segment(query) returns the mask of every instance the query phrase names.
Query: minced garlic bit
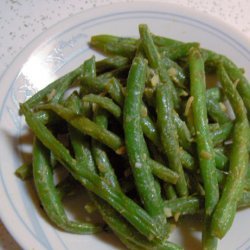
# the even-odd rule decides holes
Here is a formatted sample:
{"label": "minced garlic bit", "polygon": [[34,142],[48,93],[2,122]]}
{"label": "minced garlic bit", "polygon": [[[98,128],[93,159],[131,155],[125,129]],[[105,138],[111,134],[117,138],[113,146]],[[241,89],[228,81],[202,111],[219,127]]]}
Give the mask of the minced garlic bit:
{"label": "minced garlic bit", "polygon": [[181,88],[179,95],[180,96],[187,97],[188,96],[188,92],[182,89]]}
{"label": "minced garlic bit", "polygon": [[118,155],[122,155],[126,153],[126,149],[125,146],[122,146],[116,150],[116,152]]}
{"label": "minced garlic bit", "polygon": [[181,214],[179,212],[174,214],[174,219],[176,223],[178,221]]}
{"label": "minced garlic bit", "polygon": [[164,209],[164,213],[167,218],[171,217],[172,215],[172,210],[169,208],[165,207]]}
{"label": "minced garlic bit", "polygon": [[227,111],[227,108],[225,104],[221,102],[219,104],[222,111],[225,112]]}
{"label": "minced garlic bit", "polygon": [[84,206],[85,211],[86,211],[90,214],[94,212],[96,210],[96,206],[92,203],[89,203]]}
{"label": "minced garlic bit", "polygon": [[238,84],[240,80],[241,79],[236,79],[233,83],[235,87],[236,89]]}
{"label": "minced garlic bit", "polygon": [[53,90],[47,95],[47,101],[51,101],[56,94],[56,90],[55,89],[51,89]]}
{"label": "minced garlic bit", "polygon": [[146,116],[147,118],[148,112],[148,111],[146,107],[144,106],[142,106],[141,109],[141,117],[145,118]]}
{"label": "minced garlic bit", "polygon": [[187,116],[188,116],[188,115],[190,111],[191,106],[194,99],[194,97],[192,96],[190,96],[186,104],[184,115]]}
{"label": "minced garlic bit", "polygon": [[200,156],[205,159],[211,159],[212,158],[212,154],[208,152],[203,150],[203,151],[200,152]]}
{"label": "minced garlic bit", "polygon": [[159,75],[158,74],[154,74],[153,77],[152,77],[150,82],[151,82],[152,87],[156,87],[159,83],[160,82],[159,77]]}
{"label": "minced garlic bit", "polygon": [[172,77],[176,77],[177,73],[177,70],[174,68],[172,67],[167,70],[169,71],[167,71],[169,76]]}

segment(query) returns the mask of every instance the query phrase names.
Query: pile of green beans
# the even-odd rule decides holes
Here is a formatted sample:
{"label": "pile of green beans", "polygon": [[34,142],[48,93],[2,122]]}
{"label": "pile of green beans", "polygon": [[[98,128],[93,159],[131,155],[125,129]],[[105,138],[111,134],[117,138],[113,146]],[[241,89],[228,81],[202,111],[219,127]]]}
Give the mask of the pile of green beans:
{"label": "pile of green beans", "polygon": [[[106,35],[96,35],[91,38],[90,46],[105,56],[102,60],[96,61],[94,56],[86,60],[76,69],[53,82],[20,105],[20,111],[34,135],[32,162],[25,162],[15,173],[24,180],[32,177],[42,207],[53,225],[67,232],[82,234],[98,233],[108,227],[128,249],[171,249],[175,250],[183,248],[167,240],[174,224],[179,224],[184,216],[203,216],[202,249],[216,249],[218,240],[224,237],[232,225],[237,209],[250,208],[249,121],[249,102],[250,84],[240,69],[226,57],[203,48],[197,43],[186,43],[152,34],[146,24],[140,24],[139,29],[139,39]],[[99,224],[83,219],[79,221],[73,221],[67,217],[63,202],[70,195],[77,195],[82,189],[91,202],[88,211],[100,213],[102,219]],[[54,176],[57,170],[62,168],[68,174],[56,184]],[[211,75],[218,80],[212,86],[209,80]],[[231,115],[228,110],[234,110]]]}

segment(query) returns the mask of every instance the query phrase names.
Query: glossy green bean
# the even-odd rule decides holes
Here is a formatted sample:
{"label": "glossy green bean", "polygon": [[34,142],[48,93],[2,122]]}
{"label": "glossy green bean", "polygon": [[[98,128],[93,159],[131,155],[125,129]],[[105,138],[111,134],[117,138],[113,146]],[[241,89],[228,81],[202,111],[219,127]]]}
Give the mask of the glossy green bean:
{"label": "glossy green bean", "polygon": [[139,24],[139,29],[141,41],[142,46],[151,67],[156,70],[159,76],[161,83],[166,84],[170,86],[170,89],[173,96],[174,103],[177,108],[179,107],[179,103],[180,101],[177,92],[173,83],[169,76],[159,53],[151,35],[147,25],[143,24]]}
{"label": "glossy green bean", "polygon": [[103,108],[113,115],[117,118],[121,118],[122,113],[120,107],[116,104],[110,98],[102,96],[91,94],[87,94],[89,95],[85,95],[82,99],[84,102],[88,102],[98,104],[98,106],[102,107]]}
{"label": "glossy green bean", "polygon": [[201,175],[203,180],[205,191],[205,200],[206,214],[211,215],[218,201],[219,197],[219,192],[217,180],[216,176],[214,155],[212,141],[209,131],[208,125],[206,103],[206,91],[204,66],[204,62],[200,53],[198,49],[193,49],[190,54],[189,59],[190,74],[191,86],[191,94],[194,99],[192,105],[193,116],[194,120],[194,124],[196,132],[196,139],[198,154],[200,165]]}
{"label": "glossy green bean", "polygon": [[147,158],[148,153],[146,147],[141,126],[141,116],[142,96],[146,78],[146,61],[140,56],[134,58],[132,63],[127,81],[127,89],[124,104],[123,123],[127,153],[132,170],[138,192],[146,210],[159,224],[159,228],[162,234],[165,234],[165,222],[162,218],[163,214],[163,205],[160,195],[156,190],[153,176]]}
{"label": "glossy green bean", "polygon": [[209,50],[203,50],[203,55],[205,59],[206,57],[206,63],[217,64],[218,64],[222,63],[227,71],[229,76],[232,80],[233,82],[237,82],[237,89],[242,98],[247,109],[248,110],[250,110],[250,84],[249,82],[244,75],[241,69],[236,66],[230,59],[223,55],[221,55]]}
{"label": "glossy green bean", "polygon": [[119,56],[110,56],[112,57],[107,57],[101,60],[96,62],[96,70],[97,74],[98,74],[115,69],[118,69],[127,65],[130,63],[129,59],[127,57]]}
{"label": "glossy green bean", "polygon": [[247,171],[249,157],[248,154],[248,142],[249,124],[246,112],[247,112],[242,99],[236,89],[234,84],[230,79],[223,65],[218,65],[218,75],[222,85],[223,89],[231,104],[235,113],[236,117],[236,121],[234,126],[233,137],[233,141],[232,148],[230,154],[229,174],[226,179],[223,189],[221,197],[215,210],[212,219],[211,229],[213,234],[221,239],[224,236],[231,226],[233,222],[235,215],[237,207],[237,203],[241,196],[243,191],[244,185],[244,181]]}
{"label": "glossy green bean", "polygon": [[137,49],[137,44],[136,40],[129,38],[118,37],[110,35],[96,35],[98,36],[93,36],[91,37],[90,46],[101,51],[103,53],[109,55],[118,55],[131,58],[135,55],[136,47]]}
{"label": "glossy green bean", "polygon": [[148,161],[152,171],[152,173],[160,179],[165,181],[166,182],[174,184],[176,184],[178,180],[179,176],[178,174],[160,163],[152,159],[148,158]]}
{"label": "glossy green bean", "polygon": [[207,99],[206,104],[207,102],[207,108],[208,114],[213,120],[213,121],[218,123],[221,124],[229,123],[230,121],[229,117],[228,116],[221,108],[220,103],[210,98],[211,99]]}
{"label": "glossy green bean", "polygon": [[46,148],[37,139],[34,144],[33,157],[33,173],[35,186],[40,200],[44,210],[50,219],[60,228],[66,231],[81,234],[94,233],[98,232],[102,230],[100,226],[94,225],[90,223],[83,223],[74,221],[70,221],[67,217],[65,212],[59,195],[53,182],[53,176],[52,169],[49,164],[48,152]]}
{"label": "glossy green bean", "polygon": [[23,163],[15,172],[16,175],[22,180],[26,180],[32,177],[32,164],[30,163]]}
{"label": "glossy green bean", "polygon": [[95,139],[102,142],[103,143],[115,151],[116,151],[123,146],[121,138],[116,135],[113,133],[99,126],[86,117],[79,115],[73,112],[69,109],[57,104],[48,104],[40,106],[40,108],[46,110],[50,110],[54,112],[61,117],[66,120],[69,124],[77,129],[83,133],[89,135]]}
{"label": "glossy green bean", "polygon": [[216,131],[210,132],[212,139],[214,145],[216,145],[220,144],[229,139],[233,130],[234,124],[231,122],[221,125]]}
{"label": "glossy green bean", "polygon": [[[105,150],[104,146],[97,141],[93,140],[92,143],[91,151],[97,167],[99,171],[99,175],[105,180],[112,186],[116,188],[120,189],[120,187],[116,176],[113,168],[105,151]],[[94,121],[100,126],[106,129],[108,125],[108,118],[106,113],[105,112],[96,110],[94,113]]]}
{"label": "glossy green bean", "polygon": [[187,184],[185,178],[182,164],[180,158],[180,148],[178,140],[177,129],[174,122],[173,114],[174,110],[172,97],[171,94],[171,88],[167,85],[162,85],[157,87],[156,92],[156,103],[157,119],[157,123],[159,128],[163,149],[169,161],[169,165],[172,169],[178,173],[179,178],[176,184],[176,188],[177,192],[180,196],[184,196],[188,195],[188,191]]}
{"label": "glossy green bean", "polygon": [[108,202],[115,210],[119,212],[140,232],[148,238],[152,240],[154,239],[157,240],[164,238],[155,222],[142,208],[127,197],[122,193],[116,190],[105,183],[101,178],[94,174],[89,170],[85,168],[82,169],[81,173],[78,173],[77,163],[75,159],[72,158],[69,152],[52,134],[33,114],[29,109],[28,105],[22,104],[20,108],[25,117],[27,123],[39,140],[48,148],[53,151],[59,161],[69,170],[73,177],[77,180],[84,186],[88,189],[96,194]]}

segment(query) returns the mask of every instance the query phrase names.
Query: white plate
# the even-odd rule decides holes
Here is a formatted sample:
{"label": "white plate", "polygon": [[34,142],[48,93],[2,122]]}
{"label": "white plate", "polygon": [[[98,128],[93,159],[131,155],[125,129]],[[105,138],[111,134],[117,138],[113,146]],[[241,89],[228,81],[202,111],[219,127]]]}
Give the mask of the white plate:
{"label": "white plate", "polygon": [[[81,248],[88,249],[122,249],[121,245],[111,237],[106,235],[96,236],[82,236],[65,233],[57,230],[42,216],[38,208],[37,201],[34,195],[34,190],[30,189],[28,185],[15,177],[14,172],[22,161],[19,145],[21,136],[25,131],[24,121],[18,114],[18,103],[23,101],[37,90],[42,88],[50,82],[76,66],[93,53],[88,47],[87,43],[91,35],[103,33],[115,34],[125,36],[138,36],[138,23],[147,23],[153,32],[185,41],[199,41],[202,46],[227,55],[241,67],[246,68],[246,74],[250,79],[250,70],[249,66],[250,58],[250,42],[234,30],[218,21],[202,14],[173,5],[156,3],[140,3],[128,3],[112,5],[85,12],[69,18],[50,29],[28,45],[16,59],[2,77],[0,87],[0,127],[0,155],[0,198],[1,196],[0,207],[1,218],[11,234],[24,249],[77,249]],[[232,228],[225,238],[219,243],[219,249],[250,249],[249,221],[250,215],[250,209],[238,212]],[[187,224],[172,234],[171,240],[181,244],[187,249],[200,249],[199,238],[200,234],[192,231]]]}

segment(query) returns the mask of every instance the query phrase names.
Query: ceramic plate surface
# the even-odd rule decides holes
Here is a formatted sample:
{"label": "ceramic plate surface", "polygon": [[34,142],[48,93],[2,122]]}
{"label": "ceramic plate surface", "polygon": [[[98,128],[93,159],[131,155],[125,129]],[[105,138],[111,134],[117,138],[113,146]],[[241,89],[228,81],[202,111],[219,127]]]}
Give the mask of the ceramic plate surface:
{"label": "ceramic plate surface", "polygon": [[[23,118],[18,115],[18,104],[24,101],[34,93],[45,86],[50,82],[74,68],[87,58],[94,53],[87,45],[91,35],[105,33],[127,36],[138,37],[138,24],[146,22],[154,33],[185,41],[199,41],[202,46],[229,56],[238,65],[246,69],[246,75],[250,79],[250,42],[236,31],[216,20],[196,12],[173,5],[158,3],[141,3],[131,3],[117,4],[99,8],[79,14],[59,23],[47,31],[28,45],[15,60],[0,79],[0,195],[0,212],[1,218],[11,234],[24,249],[85,249],[100,250],[123,249],[122,245],[111,236],[105,233],[97,236],[82,236],[65,233],[58,230],[49,223],[42,214],[35,196],[35,191],[31,187],[30,183],[25,183],[16,178],[14,172],[21,163],[25,152],[29,152],[30,148],[28,143],[25,144],[27,130]],[[232,228],[225,238],[219,244],[218,249],[236,250],[250,249],[250,237],[249,228],[250,208],[238,212]],[[181,227],[176,229],[172,234],[170,240],[179,243],[187,249],[200,249],[200,233],[191,228],[190,223],[184,223]]]}

